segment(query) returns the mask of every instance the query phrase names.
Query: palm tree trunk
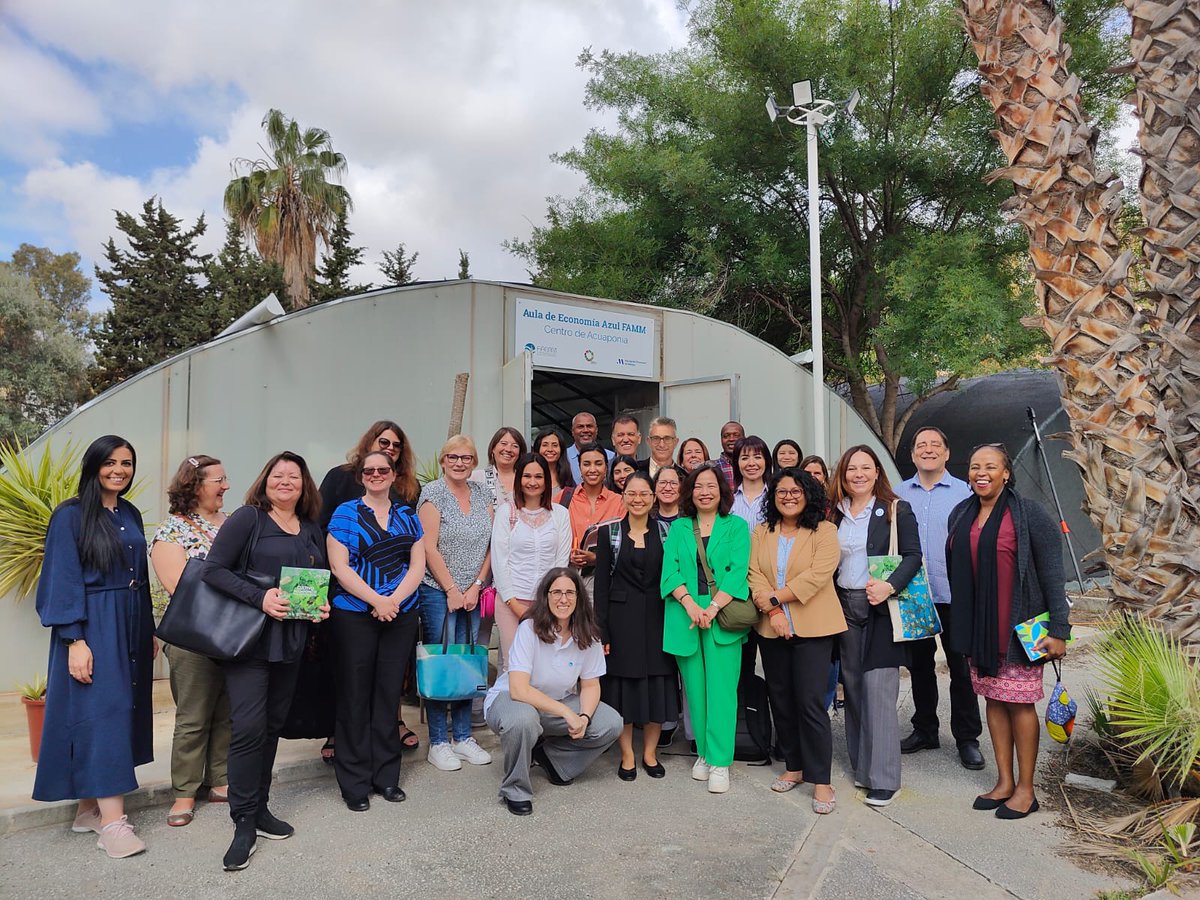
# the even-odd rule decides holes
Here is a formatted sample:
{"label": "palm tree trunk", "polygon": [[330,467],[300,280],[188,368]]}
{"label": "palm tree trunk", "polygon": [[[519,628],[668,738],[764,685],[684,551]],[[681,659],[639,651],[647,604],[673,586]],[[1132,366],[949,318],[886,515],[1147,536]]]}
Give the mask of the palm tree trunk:
{"label": "palm tree trunk", "polygon": [[[1069,455],[1082,467],[1088,513],[1103,537],[1102,553],[1111,573],[1113,602],[1158,617],[1184,641],[1200,642],[1200,453],[1196,433],[1200,426],[1200,346],[1195,335],[1195,259],[1191,260],[1190,282],[1160,267],[1151,282],[1160,293],[1156,304],[1134,296],[1127,281],[1130,253],[1121,251],[1114,223],[1120,210],[1120,182],[1108,171],[1097,172],[1094,153],[1097,133],[1083,118],[1078,80],[1067,68],[1071,50],[1063,39],[1063,25],[1048,0],[960,0],[966,30],[979,59],[983,94],[995,109],[998,141],[1010,164],[987,177],[1012,180],[1017,195],[1005,205],[1028,232],[1041,314],[1025,322],[1043,329],[1053,342],[1049,361],[1058,371],[1063,403],[1071,421],[1074,450]],[[1184,139],[1178,163],[1190,158],[1184,182],[1195,192],[1197,141]],[[1159,197],[1167,198],[1180,173],[1162,165]],[[1148,214],[1147,243],[1165,220],[1180,221],[1167,212]],[[1172,304],[1163,287],[1174,283],[1191,292],[1191,301]],[[1186,265],[1186,254],[1168,240],[1163,243],[1178,266]],[[1195,247],[1194,228],[1171,239]],[[1126,0],[1137,8],[1165,10],[1150,0]],[[1198,209],[1193,192],[1189,201],[1194,216]],[[1154,138],[1153,144],[1170,144],[1170,138]],[[1155,85],[1174,85],[1155,75]],[[1157,65],[1144,53],[1150,72]]]}

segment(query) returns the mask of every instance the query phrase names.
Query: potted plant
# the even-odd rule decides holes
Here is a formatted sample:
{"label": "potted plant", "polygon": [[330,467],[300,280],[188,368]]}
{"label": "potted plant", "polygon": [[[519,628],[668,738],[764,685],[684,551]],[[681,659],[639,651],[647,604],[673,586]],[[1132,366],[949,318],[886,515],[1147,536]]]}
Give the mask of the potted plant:
{"label": "potted plant", "polygon": [[31,756],[34,763],[38,761],[42,736],[44,718],[45,698],[47,686],[47,680],[45,676],[39,674],[33,681],[17,685],[18,690],[26,711]]}

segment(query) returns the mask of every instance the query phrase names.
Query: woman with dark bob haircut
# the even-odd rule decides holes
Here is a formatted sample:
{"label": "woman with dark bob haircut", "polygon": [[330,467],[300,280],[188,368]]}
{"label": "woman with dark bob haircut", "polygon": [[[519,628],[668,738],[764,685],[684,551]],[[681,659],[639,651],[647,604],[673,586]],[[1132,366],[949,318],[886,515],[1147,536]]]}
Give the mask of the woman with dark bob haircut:
{"label": "woman with dark bob haircut", "polygon": [[806,780],[814,786],[812,808],[819,815],[833,812],[836,801],[831,783],[832,733],[824,702],[825,686],[836,637],[847,628],[832,576],[841,558],[836,527],[825,519],[825,492],[812,475],[793,467],[777,471],[768,484],[765,521],[752,532],[749,580],[753,600],[762,615],[756,628],[772,709],[785,757],[785,772],[771,785],[774,792],[785,793]]}
{"label": "woman with dark bob haircut", "polygon": [[151,695],[153,643],[153,618],[148,582],[147,554],[141,514],[124,496],[133,484],[137,460],[130,442],[110,434],[94,441],[83,455],[77,495],[57,506],[48,523],[42,574],[37,587],[36,608],[43,625],[51,629],[45,718],[32,798],[40,801],[79,800],[73,831],[98,833],[97,846],[113,858],[129,857],[146,849],[125,816],[123,795],[138,787],[134,768],[153,760]]}
{"label": "woman with dark bob haircut", "polygon": [[504,755],[504,775],[499,796],[514,815],[532,814],[531,760],[541,766],[552,784],[569,785],[618,738],[623,726],[621,715],[601,701],[600,679],[606,672],[604,652],[592,605],[580,575],[573,569],[561,566],[550,569],[537,585],[529,614],[519,626],[511,648],[508,670],[499,677],[485,698],[485,719],[500,739]]}
{"label": "woman with dark bob haircut", "polygon": [[[277,585],[282,566],[327,568],[324,536],[318,521],[322,501],[303,456],[286,450],[270,458],[247,492],[244,506],[233,513],[219,531],[208,556],[204,580],[236,600],[262,610],[268,616],[257,644],[245,658],[222,663],[230,699],[232,731],[228,763],[230,815],[235,824],[235,836],[223,860],[226,870],[244,869],[255,848],[257,835],[277,841],[292,836],[294,828],[271,814],[268,805],[271,776],[279,737],[288,713],[311,623],[287,618],[290,605],[277,586],[262,588],[263,581]],[[322,607],[321,620],[328,617],[329,605]]]}

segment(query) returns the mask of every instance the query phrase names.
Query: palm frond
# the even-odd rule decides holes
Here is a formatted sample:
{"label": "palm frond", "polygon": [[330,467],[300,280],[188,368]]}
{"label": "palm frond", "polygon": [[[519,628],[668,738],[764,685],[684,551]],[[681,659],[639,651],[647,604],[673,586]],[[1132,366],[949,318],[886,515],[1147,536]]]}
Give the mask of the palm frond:
{"label": "palm frond", "polygon": [[45,542],[50,515],[58,505],[76,494],[78,487],[80,449],[69,444],[61,455],[54,456],[47,445],[36,459],[28,455],[20,444],[0,444],[0,576],[0,595],[13,591],[18,602],[35,589],[41,573]]}

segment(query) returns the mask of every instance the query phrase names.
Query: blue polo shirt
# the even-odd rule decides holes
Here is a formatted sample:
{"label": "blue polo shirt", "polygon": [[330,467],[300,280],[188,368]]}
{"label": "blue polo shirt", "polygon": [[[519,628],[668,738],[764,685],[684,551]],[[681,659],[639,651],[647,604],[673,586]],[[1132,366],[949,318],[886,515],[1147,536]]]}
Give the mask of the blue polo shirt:
{"label": "blue polo shirt", "polygon": [[927,490],[916,475],[897,486],[896,493],[910,504],[919,526],[920,543],[931,593],[935,603],[942,604],[951,602],[946,559],[949,513],[962,501],[973,494],[967,483],[945,472],[940,480]]}

